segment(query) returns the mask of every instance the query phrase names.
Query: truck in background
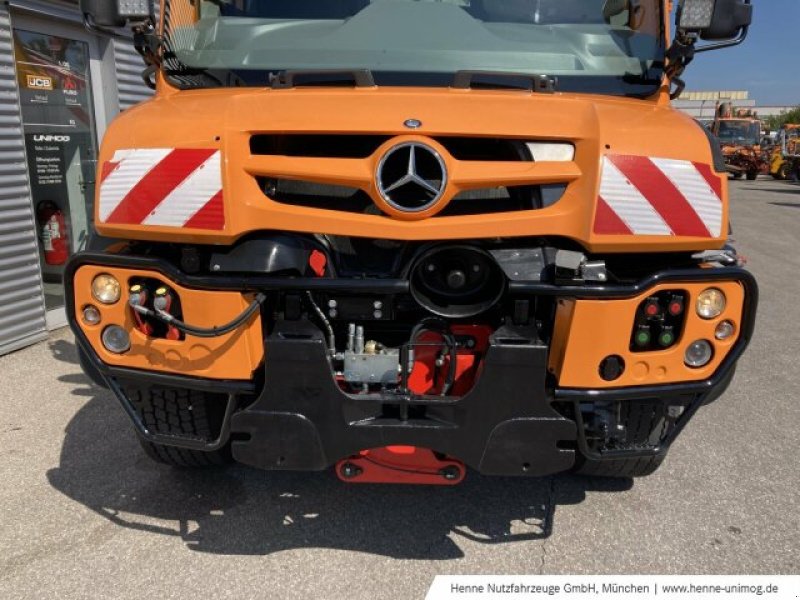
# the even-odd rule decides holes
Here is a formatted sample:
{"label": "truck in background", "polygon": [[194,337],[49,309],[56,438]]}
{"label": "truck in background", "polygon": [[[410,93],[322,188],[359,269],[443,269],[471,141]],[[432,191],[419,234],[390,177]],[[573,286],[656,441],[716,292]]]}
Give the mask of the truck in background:
{"label": "truck in background", "polygon": [[734,109],[730,103],[723,103],[718,107],[712,130],[715,136],[719,139],[728,172],[738,179],[744,176],[751,181],[756,179],[759,174],[767,170],[767,162],[763,155],[761,146],[763,137],[763,131],[762,122],[755,111],[748,109]]}

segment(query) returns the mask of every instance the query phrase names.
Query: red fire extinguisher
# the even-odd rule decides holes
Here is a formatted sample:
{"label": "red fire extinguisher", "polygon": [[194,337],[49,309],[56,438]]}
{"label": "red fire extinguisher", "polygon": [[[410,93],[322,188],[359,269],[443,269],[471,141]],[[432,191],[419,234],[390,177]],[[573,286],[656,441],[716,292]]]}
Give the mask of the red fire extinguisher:
{"label": "red fire extinguisher", "polygon": [[37,219],[39,223],[41,239],[44,250],[44,257],[47,265],[62,265],[67,261],[69,254],[69,249],[64,213],[57,205],[50,201],[44,201],[37,204]]}

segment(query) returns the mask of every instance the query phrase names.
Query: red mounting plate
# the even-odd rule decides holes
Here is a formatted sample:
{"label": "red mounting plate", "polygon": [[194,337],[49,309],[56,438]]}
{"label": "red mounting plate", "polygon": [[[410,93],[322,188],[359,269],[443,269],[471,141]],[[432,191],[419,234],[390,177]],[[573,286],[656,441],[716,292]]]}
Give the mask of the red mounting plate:
{"label": "red mounting plate", "polygon": [[456,485],[464,479],[466,471],[465,466],[459,461],[447,458],[441,459],[431,450],[409,446],[388,446],[388,447],[365,450],[358,455],[341,461],[336,465],[337,476],[343,481],[350,483],[378,483],[432,485]]}

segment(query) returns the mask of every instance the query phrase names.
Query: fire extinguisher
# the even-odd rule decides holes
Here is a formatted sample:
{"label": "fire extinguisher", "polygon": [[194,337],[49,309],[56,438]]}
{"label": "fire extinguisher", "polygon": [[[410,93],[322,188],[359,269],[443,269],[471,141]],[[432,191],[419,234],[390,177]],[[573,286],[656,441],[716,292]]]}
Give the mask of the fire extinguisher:
{"label": "fire extinguisher", "polygon": [[64,213],[57,205],[50,201],[44,201],[37,204],[37,219],[39,223],[41,239],[44,250],[44,257],[47,265],[62,265],[67,261],[69,254],[69,249]]}

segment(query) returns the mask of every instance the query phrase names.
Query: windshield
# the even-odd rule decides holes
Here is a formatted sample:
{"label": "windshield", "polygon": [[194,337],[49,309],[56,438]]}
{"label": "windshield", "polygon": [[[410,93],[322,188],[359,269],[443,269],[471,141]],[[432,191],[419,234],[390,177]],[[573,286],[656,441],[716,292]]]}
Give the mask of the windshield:
{"label": "windshield", "polygon": [[179,0],[166,0],[165,12],[166,74],[181,86],[240,85],[266,85],[269,74],[289,70],[369,70],[378,84],[449,85],[454,73],[465,70],[557,76],[559,90],[627,94],[652,94],[660,83],[664,56],[662,0]]}
{"label": "windshield", "polygon": [[717,136],[723,143],[727,143],[745,145],[758,145],[761,138],[761,128],[758,122],[729,120],[729,121],[719,121]]}

